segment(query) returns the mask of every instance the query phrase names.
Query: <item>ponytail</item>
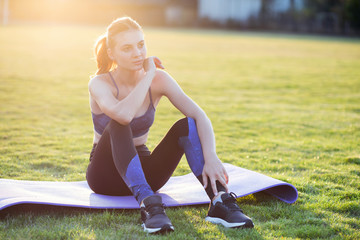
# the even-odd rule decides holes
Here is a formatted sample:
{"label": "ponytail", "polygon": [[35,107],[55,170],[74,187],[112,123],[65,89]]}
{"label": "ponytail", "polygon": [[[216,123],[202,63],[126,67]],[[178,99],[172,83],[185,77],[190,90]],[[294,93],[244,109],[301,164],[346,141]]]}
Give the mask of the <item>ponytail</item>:
{"label": "ponytail", "polygon": [[112,68],[114,64],[113,60],[110,59],[107,52],[107,44],[106,35],[102,35],[98,40],[95,45],[95,54],[97,65],[97,70],[96,75],[97,75],[109,72]]}

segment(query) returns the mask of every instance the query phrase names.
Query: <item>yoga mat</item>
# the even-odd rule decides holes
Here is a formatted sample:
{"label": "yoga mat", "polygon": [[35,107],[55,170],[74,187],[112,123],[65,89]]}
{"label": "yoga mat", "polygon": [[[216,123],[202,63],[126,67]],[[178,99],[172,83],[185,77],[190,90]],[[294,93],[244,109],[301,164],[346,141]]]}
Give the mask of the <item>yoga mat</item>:
{"label": "yoga mat", "polygon": [[[86,181],[72,182],[27,181],[20,180],[0,179],[0,210],[14,205],[25,204],[41,204],[57,206],[75,207],[101,209],[135,209],[139,208],[138,204],[133,196],[111,196],[96,194],[90,189]],[[257,192],[264,191],[287,203],[293,203],[297,200],[298,194],[296,188],[292,185],[256,172],[225,163],[224,165],[229,175],[229,191],[233,192],[239,197],[245,196]],[[203,188],[194,175],[191,173],[183,176],[177,176],[171,177],[169,181],[156,193],[161,195],[166,206],[170,207],[174,206],[204,204],[210,202]]]}

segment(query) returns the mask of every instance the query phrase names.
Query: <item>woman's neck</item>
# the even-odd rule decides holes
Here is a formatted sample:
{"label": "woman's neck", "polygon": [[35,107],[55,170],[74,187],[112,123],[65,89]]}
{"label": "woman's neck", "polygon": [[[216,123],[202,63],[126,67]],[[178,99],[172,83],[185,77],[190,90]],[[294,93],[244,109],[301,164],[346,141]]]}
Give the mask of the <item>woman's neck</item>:
{"label": "woman's neck", "polygon": [[124,85],[132,87],[136,86],[137,84],[141,79],[144,74],[144,70],[143,69],[138,71],[133,71],[126,69],[118,67],[113,71],[114,78],[116,82],[120,85]]}

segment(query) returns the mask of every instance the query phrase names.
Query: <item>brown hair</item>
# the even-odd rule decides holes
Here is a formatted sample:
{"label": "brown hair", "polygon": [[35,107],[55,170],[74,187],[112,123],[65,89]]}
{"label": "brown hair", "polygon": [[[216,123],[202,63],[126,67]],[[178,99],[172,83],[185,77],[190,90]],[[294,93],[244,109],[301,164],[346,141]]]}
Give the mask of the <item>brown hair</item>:
{"label": "brown hair", "polygon": [[115,46],[114,36],[121,32],[132,30],[138,30],[142,31],[141,27],[136,21],[129,17],[123,17],[115,20],[108,26],[106,33],[100,36],[96,42],[94,50],[95,50],[95,56],[97,64],[97,70],[96,75],[97,75],[111,71],[112,69],[116,67],[116,63],[110,59],[107,53],[108,48],[113,49]]}

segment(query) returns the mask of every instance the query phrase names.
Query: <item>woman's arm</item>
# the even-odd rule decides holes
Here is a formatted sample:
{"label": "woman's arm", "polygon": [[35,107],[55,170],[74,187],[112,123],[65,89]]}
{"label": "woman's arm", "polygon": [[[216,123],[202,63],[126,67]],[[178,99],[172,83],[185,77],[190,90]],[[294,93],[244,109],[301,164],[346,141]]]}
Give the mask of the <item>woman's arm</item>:
{"label": "woman's arm", "polygon": [[145,98],[149,88],[155,75],[156,69],[156,65],[161,67],[161,63],[159,64],[158,59],[155,59],[156,63],[154,62],[154,57],[149,57],[144,65],[145,72],[144,76],[141,80],[129,94],[124,98],[120,100],[116,99],[112,93],[111,88],[103,81],[97,76],[89,81],[89,90],[92,97],[96,102],[100,108],[106,115],[115,120],[121,124],[125,125],[129,124],[134,117],[137,111],[141,106]]}
{"label": "woman's arm", "polygon": [[[211,184],[214,194],[217,195],[216,180],[217,180],[227,189],[228,178],[228,174],[217,156],[216,151],[215,137],[211,122],[205,113],[192,99],[187,96],[173,78],[169,74],[164,71],[157,71],[156,83],[160,90],[162,95],[166,96],[176,108],[180,110],[185,116],[195,119],[200,140],[202,147],[205,162],[204,169],[202,174],[204,186],[206,188],[208,184]],[[209,176],[210,183],[206,180]]]}

